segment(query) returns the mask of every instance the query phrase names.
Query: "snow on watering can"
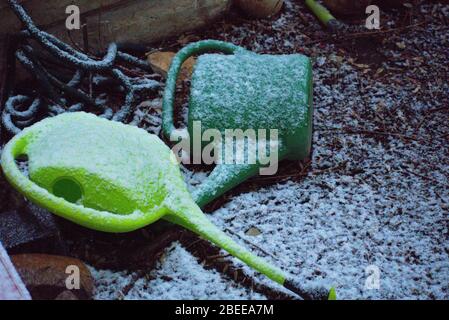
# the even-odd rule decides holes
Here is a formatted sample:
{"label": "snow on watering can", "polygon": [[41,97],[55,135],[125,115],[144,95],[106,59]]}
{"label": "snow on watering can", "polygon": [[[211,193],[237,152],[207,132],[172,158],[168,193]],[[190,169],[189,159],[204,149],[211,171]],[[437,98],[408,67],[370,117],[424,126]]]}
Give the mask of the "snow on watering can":
{"label": "snow on watering can", "polygon": [[[233,44],[212,40],[205,40],[186,46],[175,56],[169,69],[163,103],[163,130],[165,135],[172,140],[176,132],[173,117],[173,108],[177,79],[181,66],[190,56],[202,54],[198,59],[192,76],[188,118],[188,129],[189,137],[195,137],[194,128],[196,122],[201,124],[201,135],[208,129],[218,129],[224,136],[226,129],[278,130],[278,161],[283,159],[302,160],[310,156],[312,140],[312,74],[310,58],[299,54],[287,55],[266,55],[256,54]],[[251,177],[258,174],[263,165],[260,160],[253,163],[232,164],[224,162],[216,166],[205,183],[196,190],[193,196],[198,205],[202,207],[219,196]],[[217,51],[227,54],[203,54],[211,51]],[[195,142],[190,138],[192,146]]]}
{"label": "snow on watering can", "polygon": [[[177,160],[173,152],[156,136],[136,127],[104,119],[91,114],[80,113],[67,113],[43,120],[24,130],[12,139],[4,148],[1,159],[1,164],[6,177],[10,183],[30,200],[54,213],[75,223],[96,230],[107,232],[129,232],[146,226],[161,218],[180,225],[202,236],[241,260],[258,271],[304,298],[333,298],[333,292],[321,286],[305,285],[294,280],[291,276],[237,244],[208,220],[193,200],[182,177]],[[28,158],[28,174],[19,169],[17,159]]]}

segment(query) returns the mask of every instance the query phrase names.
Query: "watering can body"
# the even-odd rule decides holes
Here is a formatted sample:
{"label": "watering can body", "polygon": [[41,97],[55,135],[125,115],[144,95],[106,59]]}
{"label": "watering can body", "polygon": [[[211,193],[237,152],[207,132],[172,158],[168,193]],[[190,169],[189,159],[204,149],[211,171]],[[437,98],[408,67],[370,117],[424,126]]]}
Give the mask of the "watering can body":
{"label": "watering can body", "polygon": [[285,146],[289,151],[286,157],[290,159],[300,160],[306,158],[310,153],[312,128],[312,84],[310,62],[308,58],[302,55],[261,55],[243,51],[232,55],[208,54],[199,57],[193,73],[189,106],[188,129],[191,137],[193,137],[194,122],[201,122],[201,130],[217,129],[224,134],[226,129],[243,129],[264,130],[277,129]]}
{"label": "watering can body", "polygon": [[[277,130],[279,141],[278,159],[305,160],[311,153],[313,112],[312,99],[312,71],[310,59],[301,54],[285,55],[266,55],[256,54],[234,45],[219,41],[207,40],[192,44],[181,50],[175,57],[169,70],[163,106],[163,131],[169,139],[175,129],[173,122],[173,105],[176,80],[181,65],[190,55],[200,54],[210,51],[220,51],[227,54],[204,54],[199,56],[192,75],[188,117],[188,129],[190,140],[198,136],[195,132],[195,123],[199,123],[201,130],[200,138],[208,129],[217,129],[224,137],[226,130],[240,129],[244,132],[249,129],[265,131],[265,137],[269,139],[271,130]],[[199,205],[203,206],[260,171],[261,164],[225,164],[218,164],[207,180],[193,195]],[[203,148],[207,142],[201,141]],[[192,145],[198,142],[193,141]]]}
{"label": "watering can body", "polygon": [[[184,193],[176,195],[179,199],[190,196],[179,171],[176,159],[170,149],[161,142],[157,136],[151,135],[139,128],[114,122],[81,112],[63,114],[57,117],[45,119],[26,129],[10,141],[2,153],[2,168],[7,178],[14,187],[22,192],[25,196],[41,206],[71,221],[89,228],[107,232],[128,232],[138,229],[163,217],[168,212],[163,206],[169,194]],[[16,160],[26,154],[27,162],[27,178],[17,169]]]}
{"label": "watering can body", "polygon": [[[58,121],[47,121],[39,124],[43,129],[33,131],[32,141],[24,151],[29,155],[28,166],[28,172],[30,179],[53,194],[60,196],[73,203],[80,203],[85,207],[122,214],[131,214],[137,210],[146,211],[155,206],[163,196],[165,186],[160,177],[165,169],[159,157],[169,157],[168,151],[162,144],[154,144],[155,136],[146,134],[129,126],[124,126],[116,122],[103,121],[91,115],[80,113],[58,118]],[[143,146],[152,145],[151,151]]]}

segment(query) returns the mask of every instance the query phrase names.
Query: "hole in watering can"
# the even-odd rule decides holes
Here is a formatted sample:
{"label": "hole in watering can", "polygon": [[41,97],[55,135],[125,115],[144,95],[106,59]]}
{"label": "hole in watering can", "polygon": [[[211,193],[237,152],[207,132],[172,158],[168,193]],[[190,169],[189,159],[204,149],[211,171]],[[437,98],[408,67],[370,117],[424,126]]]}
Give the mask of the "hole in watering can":
{"label": "hole in watering can", "polygon": [[28,177],[28,162],[29,160],[27,155],[25,154],[21,154],[15,158],[15,161],[19,169],[24,175]]}
{"label": "hole in watering can", "polygon": [[58,197],[60,197],[71,203],[77,203],[82,197],[82,190],[80,184],[72,178],[61,178],[54,183],[53,188],[53,194]]}
{"label": "hole in watering can", "polygon": [[15,158],[17,162],[21,163],[22,162],[27,162],[28,160],[28,156],[25,154],[21,154]]}

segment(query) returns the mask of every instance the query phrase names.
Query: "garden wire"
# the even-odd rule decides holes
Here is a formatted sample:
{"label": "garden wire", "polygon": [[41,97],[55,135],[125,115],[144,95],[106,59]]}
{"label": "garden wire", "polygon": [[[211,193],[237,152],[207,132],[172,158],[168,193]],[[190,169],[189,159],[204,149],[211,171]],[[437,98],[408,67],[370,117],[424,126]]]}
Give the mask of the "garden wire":
{"label": "garden wire", "polygon": [[[95,113],[102,117],[116,121],[127,122],[134,110],[137,95],[157,91],[160,87],[160,83],[152,79],[131,77],[127,75],[124,64],[147,73],[154,73],[149,63],[125,52],[121,51],[116,43],[111,43],[102,59],[97,59],[84,52],[79,51],[52,35],[38,28],[22,6],[15,0],[7,0],[11,9],[22,23],[24,28],[16,37],[17,41],[14,50],[16,59],[35,80],[38,85],[38,90],[26,94],[17,94],[14,89],[7,93],[7,98],[2,113],[1,119],[3,126],[10,135],[16,135],[24,128],[46,117],[68,112],[83,111]],[[92,90],[88,93],[83,90],[83,85],[88,81],[92,81],[92,76],[98,76],[105,83],[112,83],[118,91],[123,91],[125,98],[122,106],[116,111],[106,105],[106,101],[92,97]],[[67,75],[59,73],[54,70],[57,64],[70,69],[72,74],[67,82]],[[31,45],[32,40],[39,45],[39,49]],[[47,64],[50,59],[53,68]]]}

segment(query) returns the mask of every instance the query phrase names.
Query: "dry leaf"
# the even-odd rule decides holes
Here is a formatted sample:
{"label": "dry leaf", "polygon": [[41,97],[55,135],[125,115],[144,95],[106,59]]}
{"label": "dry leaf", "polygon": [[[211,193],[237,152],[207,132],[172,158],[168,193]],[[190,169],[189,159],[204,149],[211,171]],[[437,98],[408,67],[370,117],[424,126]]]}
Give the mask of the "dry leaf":
{"label": "dry leaf", "polygon": [[92,275],[84,263],[77,259],[67,257],[42,254],[21,254],[11,256],[12,261],[23,281],[34,299],[53,299],[67,289],[66,285],[66,281],[71,273],[67,273],[68,267],[73,266],[77,267],[79,271],[80,281],[80,290],[73,290],[73,293],[80,299],[88,299],[92,297],[94,288]]}
{"label": "dry leaf", "polygon": [[[148,55],[147,58],[150,64],[154,71],[160,74],[166,78],[169,69],[171,64],[172,59],[174,58],[175,54],[174,52],[155,52]],[[196,61],[195,58],[191,57],[183,64],[180,75],[180,80],[184,80],[190,77],[193,71],[194,66]]]}
{"label": "dry leaf", "polygon": [[251,228],[247,230],[245,234],[249,236],[257,236],[261,234],[261,231],[258,229],[254,227],[251,227]]}
{"label": "dry leaf", "polygon": [[396,46],[401,49],[405,49],[406,47],[405,43],[403,42],[398,42],[397,41]]}

